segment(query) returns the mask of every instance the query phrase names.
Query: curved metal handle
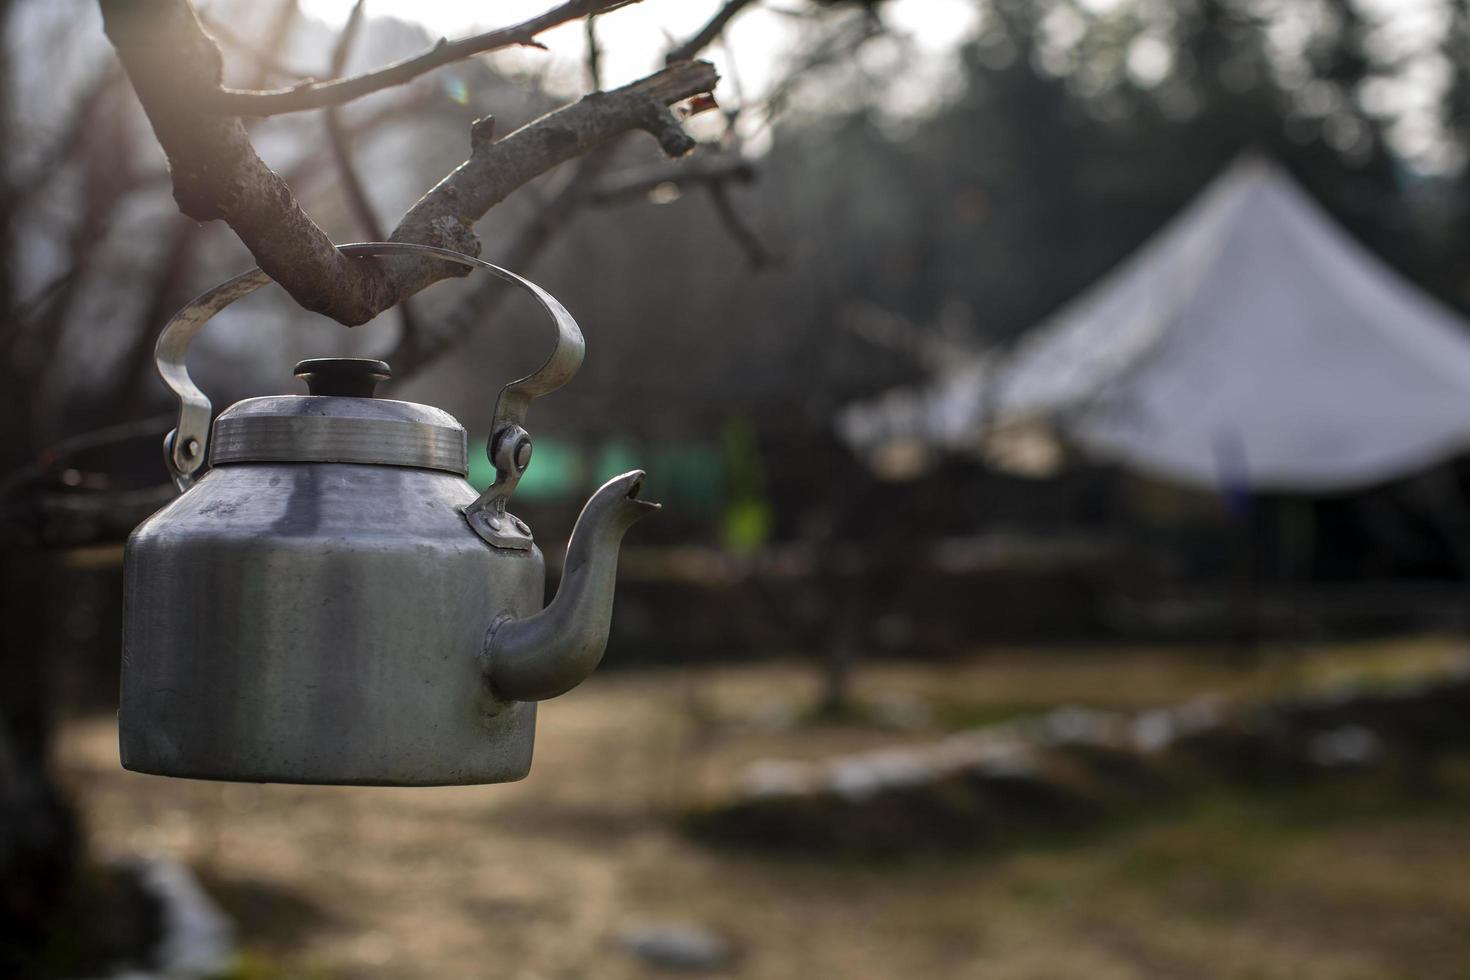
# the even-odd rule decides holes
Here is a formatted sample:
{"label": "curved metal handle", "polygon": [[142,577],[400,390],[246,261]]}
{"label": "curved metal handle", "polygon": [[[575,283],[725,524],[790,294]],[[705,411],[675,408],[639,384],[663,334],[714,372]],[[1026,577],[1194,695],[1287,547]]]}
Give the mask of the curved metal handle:
{"label": "curved metal handle", "polygon": [[[473,516],[489,508],[504,514],[504,506],[530,459],[530,443],[523,427],[531,400],[565,385],[576,374],[585,353],[585,342],[576,321],[555,298],[535,284],[507,270],[477,258],[438,247],[409,243],[376,242],[341,245],[338,250],[350,256],[361,257],[385,254],[413,254],[486,271],[529,292],[553,320],[556,328],[555,344],[548,358],[537,370],[504,386],[497,398],[487,450],[498,471],[495,484],[467,509],[467,516],[480,534],[486,535]],[[163,381],[180,399],[179,423],[165,439],[165,458],[176,485],[181,491],[189,488],[206,457],[212,410],[210,399],[194,383],[187,370],[186,359],[189,346],[205,323],[227,306],[273,280],[258,267],[206,291],[173,316],[162,331],[155,348],[156,367]],[[511,517],[505,523],[513,537],[519,537],[520,524]],[[523,545],[509,544],[505,546],[530,548],[528,531]]]}

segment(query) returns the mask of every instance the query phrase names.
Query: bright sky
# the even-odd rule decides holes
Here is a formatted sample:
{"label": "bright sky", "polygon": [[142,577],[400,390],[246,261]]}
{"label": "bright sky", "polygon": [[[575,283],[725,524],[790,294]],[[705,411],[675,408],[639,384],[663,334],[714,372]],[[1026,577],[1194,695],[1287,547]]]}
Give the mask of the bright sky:
{"label": "bright sky", "polygon": [[[660,66],[660,55],[672,38],[682,39],[696,31],[722,4],[722,0],[645,0],[597,19],[597,32],[603,48],[604,85],[609,87],[631,81]],[[735,63],[730,66],[724,48],[717,43],[704,56],[715,62],[728,81],[721,88],[728,93],[732,72],[747,97],[756,100],[781,75],[784,58],[798,39],[798,20],[762,3],[739,14],[726,34]],[[519,22],[550,9],[553,0],[498,0],[494,3],[469,3],[462,0],[368,0],[368,13],[421,22],[431,33],[453,37]],[[918,61],[935,67],[935,83],[956,46],[973,34],[978,22],[974,0],[893,0],[884,7],[885,22],[908,36],[923,56]],[[584,41],[582,24],[578,21],[539,35],[550,51],[522,49],[501,55],[512,65],[529,68],[551,63],[554,78],[577,79],[583,67]],[[354,0],[302,0],[301,8],[310,15],[332,24],[344,22]]]}
{"label": "bright sky", "polygon": [[[1443,32],[1446,0],[1355,0],[1376,27],[1370,46],[1383,62],[1399,64],[1398,70],[1367,87],[1363,97],[1370,110],[1390,118],[1395,145],[1410,159],[1431,170],[1448,165],[1435,106],[1449,67],[1434,51]],[[975,0],[891,0],[882,7],[885,22],[907,41],[917,56],[905,60],[901,71],[878,72],[891,78],[883,94],[890,107],[904,112],[932,102],[950,76],[953,53],[979,26]],[[706,21],[724,0],[646,0],[598,19],[598,34],[603,46],[604,84],[609,87],[630,81],[659,67],[659,57],[671,38],[684,39]],[[719,90],[727,103],[737,91],[757,102],[784,73],[786,61],[800,39],[801,22],[780,12],[781,3],[774,0],[744,10],[727,32],[729,48],[716,44],[703,55],[716,63],[724,79]],[[497,0],[493,3],[458,0],[368,0],[368,13],[421,22],[431,33],[454,37],[525,20],[550,8],[555,0]],[[517,49],[496,56],[506,67],[528,71],[545,69],[549,83],[570,89],[581,83],[584,48],[581,22],[566,25],[540,35],[550,50]],[[1280,7],[1270,35],[1287,49],[1302,49],[1315,26],[1313,4]],[[300,0],[303,11],[333,25],[344,22],[354,0]],[[1081,0],[1093,12],[1104,13],[1119,7],[1124,0]],[[881,70],[884,49],[877,47],[864,52]]]}

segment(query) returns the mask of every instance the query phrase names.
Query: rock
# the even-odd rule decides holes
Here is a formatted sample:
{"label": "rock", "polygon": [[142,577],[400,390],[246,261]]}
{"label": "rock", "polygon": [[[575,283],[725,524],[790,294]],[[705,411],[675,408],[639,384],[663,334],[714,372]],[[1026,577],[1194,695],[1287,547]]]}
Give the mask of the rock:
{"label": "rock", "polygon": [[142,883],[161,903],[164,921],[164,936],[155,957],[159,973],[170,980],[203,980],[224,974],[232,967],[234,956],[233,927],[227,916],[211,899],[185,865],[164,857],[148,858],[140,869]]}
{"label": "rock", "polygon": [[202,888],[193,874],[185,865],[164,856],[152,856],[131,861],[130,865],[142,888],[159,906],[162,923],[162,935],[158,945],[151,953],[152,968],[144,971],[128,970],[111,974],[106,980],[208,980],[229,974],[235,964],[234,929],[231,921]]}
{"label": "rock", "polygon": [[1133,745],[1140,751],[1148,753],[1167,753],[1180,738],[1202,735],[1222,725],[1225,719],[1225,711],[1217,701],[1201,698],[1177,707],[1156,709],[1142,712],[1132,720],[1130,734]]}
{"label": "rock", "polygon": [[1359,725],[1348,725],[1317,734],[1308,743],[1308,757],[1315,764],[1324,768],[1354,768],[1368,766],[1379,762],[1385,752],[1382,740],[1371,730]]}
{"label": "rock", "polygon": [[895,749],[841,758],[832,763],[828,774],[830,789],[846,801],[860,802],[885,790],[911,787],[933,779],[934,767],[919,753]]}
{"label": "rock", "polygon": [[806,763],[784,760],[760,760],[750,764],[741,775],[739,786],[742,795],[754,798],[792,796],[810,793],[815,783],[812,767]]}
{"label": "rock", "polygon": [[1079,744],[1109,746],[1118,742],[1127,721],[1121,714],[1075,705],[1064,705],[1050,711],[1032,723],[1034,736],[1041,744],[1051,746],[1063,746]]}
{"label": "rock", "polygon": [[734,958],[732,949],[726,941],[709,930],[696,924],[679,922],[650,922],[633,925],[622,930],[616,937],[618,943],[629,952],[651,965],[665,969],[690,972],[704,972],[720,970],[732,964]]}
{"label": "rock", "polygon": [[1185,792],[1214,780],[1283,785],[1336,770],[1374,766],[1396,758],[1413,770],[1429,772],[1436,753],[1470,742],[1470,673],[1462,671],[1388,686],[1343,685],[1312,695],[1233,705],[1208,697],[1131,716],[1068,705],[1036,718],[998,723],[947,736],[934,743],[847,755],[824,762],[761,762],[748,769],[735,797],[711,802],[686,815],[685,826],[692,833],[714,842],[814,854],[876,855],[991,844],[1034,828],[1078,826],[1169,793]]}

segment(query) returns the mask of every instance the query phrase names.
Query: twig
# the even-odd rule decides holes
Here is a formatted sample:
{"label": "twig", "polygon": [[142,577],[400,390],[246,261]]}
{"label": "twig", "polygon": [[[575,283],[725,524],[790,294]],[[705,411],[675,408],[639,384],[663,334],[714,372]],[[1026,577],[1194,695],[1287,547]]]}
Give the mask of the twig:
{"label": "twig", "polygon": [[[175,198],[181,210],[195,220],[226,220],[263,269],[303,307],[350,325],[364,322],[435,281],[457,273],[445,264],[406,259],[354,260],[341,255],[327,234],[301,209],[285,182],[258,157],[240,120],[219,116],[200,106],[196,95],[219,84],[220,51],[203,31],[188,0],[101,0],[105,27],[130,77],[170,163]],[[620,89],[591,94],[494,142],[485,126],[472,127],[470,157],[415,204],[389,238],[434,245],[472,254],[479,252],[472,224],[514,190],[552,168],[632,129],[649,131],[669,156],[683,155],[694,145],[667,106],[712,90],[719,75],[705,62],[682,62]],[[601,11],[611,0],[579,0]],[[160,46],[171,53],[167,59],[156,57]]]}
{"label": "twig", "polygon": [[[328,106],[323,113],[323,120],[331,150],[346,198],[367,241],[381,241],[385,236],[383,227],[368,195],[352,156],[350,135],[342,118],[340,106]],[[357,0],[334,48],[329,68],[329,77],[335,78],[342,73],[364,18],[366,0]],[[411,338],[419,334],[420,326],[409,298],[404,297],[396,307],[401,336]]]}
{"label": "twig", "polygon": [[[349,204],[368,241],[382,241],[384,232],[368,197],[351,155],[348,133],[342,119],[340,107],[334,105],[326,108],[323,114],[324,127],[328,136],[329,146]],[[329,78],[335,78],[342,73],[364,18],[366,0],[357,0],[334,46],[328,70]]]}
{"label": "twig", "polygon": [[66,438],[41,451],[31,462],[0,479],[0,497],[52,469],[63,461],[83,452],[155,434],[161,436],[173,425],[175,418],[172,413],[167,413],[119,423]]}
{"label": "twig", "polygon": [[[550,200],[539,208],[536,216],[506,253],[505,264],[523,272],[584,204],[606,204],[644,193],[663,183],[718,185],[729,180],[748,183],[756,176],[753,166],[743,159],[696,160],[672,173],[666,168],[640,168],[614,176],[598,186],[598,179],[611,159],[610,146],[585,156],[576,171]],[[411,342],[402,342],[388,355],[400,380],[422,369],[453,347],[476,323],[485,321],[507,293],[489,280],[474,288],[468,297],[443,318],[435,337],[417,337]],[[753,0],[730,0],[698,33],[669,53],[666,64],[689,60],[721,34],[728,22]],[[738,237],[756,267],[768,264],[773,260],[757,239],[733,214],[728,222],[744,233]],[[593,88],[600,88],[600,50],[590,16],[587,23],[587,69]]]}
{"label": "twig", "polygon": [[119,362],[110,391],[98,403],[126,404],[130,402],[149,380],[156,380],[157,376],[147,369],[153,360],[157,332],[181,299],[179,295],[188,280],[188,275],[194,267],[194,248],[205,226],[179,217],[173,225],[167,246],[152,265],[157,269],[142,316],[137,319],[131,344]]}
{"label": "twig", "polygon": [[36,352],[29,364],[19,365],[21,375],[38,374],[52,363],[66,333],[65,328],[70,312],[82,298],[80,284],[85,281],[108,231],[119,215],[118,203],[138,186],[127,165],[132,131],[118,114],[99,113],[95,105],[88,109],[96,123],[84,127],[77,145],[77,155],[81,164],[80,200],[77,207],[78,221],[70,228],[68,236],[71,288],[59,293],[47,307],[39,330],[33,331]]}
{"label": "twig", "polygon": [[249,58],[256,66],[261,76],[271,75],[282,78],[297,79],[309,79],[312,73],[284,63],[276,55],[245,39],[235,32],[226,24],[205,14],[200,15],[210,35]]}
{"label": "twig", "polygon": [[641,0],[569,0],[542,14],[519,24],[452,41],[442,38],[427,52],[367,73],[326,82],[309,82],[290,88],[268,91],[220,89],[206,98],[207,107],[213,112],[228,116],[270,116],[343,104],[377,91],[403,84],[436,68],[483,53],[514,46],[541,46],[535,39],[537,35],[552,27],[590,15],[608,12]]}
{"label": "twig", "polygon": [[343,123],[337,110],[329,109],[324,112],[323,123],[328,136],[329,148],[338,172],[342,188],[354,217],[368,241],[381,241],[384,237],[384,231],[371,203],[351,155],[350,146],[350,135]]}
{"label": "twig", "polygon": [[662,185],[671,183],[681,187],[724,182],[750,183],[756,178],[756,169],[750,161],[739,157],[726,156],[695,157],[675,167],[666,166],[652,166],[632,168],[609,176],[587,195],[587,203],[602,205],[613,204],[640,197]]}
{"label": "twig", "polygon": [[755,133],[770,128],[785,110],[796,87],[819,70],[850,59],[866,44],[880,35],[881,31],[876,27],[870,18],[865,15],[853,24],[847,25],[812,48],[800,61],[796,62],[777,84],[765,94],[763,106],[763,114]]}
{"label": "twig", "polygon": [[779,257],[770,252],[738,212],[729,197],[726,182],[716,181],[705,184],[705,188],[716,212],[729,233],[746,254],[748,263],[753,270],[760,270],[778,264]]}
{"label": "twig", "polygon": [[[472,127],[470,157],[411,208],[392,235],[394,241],[422,241],[478,253],[478,243],[469,231],[469,223],[521,186],[560,163],[582,155],[635,128],[652,134],[667,155],[678,158],[696,146],[667,106],[712,88],[718,76],[707,62],[689,62],[668,68],[630,85],[607,92],[595,92],[494,142],[484,123]],[[405,295],[450,274],[438,263],[402,259],[395,267]]]}
{"label": "twig", "polygon": [[665,57],[665,63],[669,64],[694,58],[720,35],[731,20],[755,0],[728,0],[717,13],[686,41],[670,50]]}
{"label": "twig", "polygon": [[[552,197],[540,206],[535,217],[521,233],[501,261],[510,268],[524,272],[561,229],[568,227],[572,215],[595,198],[594,187],[614,158],[615,142],[604,142],[583,156],[570,176]],[[487,278],[444,318],[435,336],[419,338],[411,345],[400,344],[389,356],[400,379],[424,367],[445,353],[477,324],[485,320],[509,293],[497,281]],[[677,134],[683,139],[689,139],[682,129]],[[707,63],[694,62],[710,69]]]}
{"label": "twig", "polygon": [[[298,0],[281,0],[265,39],[266,51],[271,52],[284,50],[298,15]],[[259,88],[265,85],[274,69],[262,58],[257,60],[255,77],[252,81],[252,87]]]}
{"label": "twig", "polygon": [[65,130],[28,174],[17,179],[12,193],[14,200],[22,202],[38,199],[40,189],[65,170],[63,165],[73,157],[90,132],[105,98],[122,76],[121,66],[116,59],[110,59],[77,101]]}
{"label": "twig", "polygon": [[[156,331],[180,300],[178,295],[194,265],[194,248],[205,227],[189,220],[173,222],[166,244],[153,264],[157,271],[148,294],[149,299],[135,325],[133,339],[119,361],[112,381],[99,400],[101,404],[123,404],[135,399],[155,375],[148,369],[153,359]],[[264,40],[266,51],[282,50],[289,41],[299,16],[298,0],[281,0]],[[260,60],[256,60],[257,84],[263,84],[273,68]]]}
{"label": "twig", "polygon": [[941,329],[928,329],[908,318],[871,302],[854,302],[841,311],[839,322],[854,334],[876,347],[905,354],[924,370],[936,375],[959,365],[998,360],[1002,353],[951,339]]}
{"label": "twig", "polygon": [[366,0],[356,0],[347,20],[334,45],[328,68],[328,80],[336,80],[344,70],[352,47],[355,43],[364,20]]}
{"label": "twig", "polygon": [[12,331],[17,327],[26,325],[50,307],[66,289],[70,288],[79,275],[79,270],[73,266],[55,276],[37,290],[28,298],[16,306],[11,316]]}
{"label": "twig", "polygon": [[[514,270],[525,271],[557,234],[568,226],[571,218],[585,201],[589,190],[612,159],[614,146],[610,144],[600,147],[584,156],[554,195],[540,206],[531,222],[521,232],[504,257],[503,264]],[[498,280],[485,276],[440,322],[439,328],[432,337],[420,334],[401,341],[386,358],[394,365],[395,377],[401,380],[426,367],[449,350],[477,324],[485,321],[510,293]]]}
{"label": "twig", "polygon": [[586,52],[586,66],[590,90],[596,91],[602,89],[601,56],[601,49],[596,30],[596,15],[586,17],[584,32]]}

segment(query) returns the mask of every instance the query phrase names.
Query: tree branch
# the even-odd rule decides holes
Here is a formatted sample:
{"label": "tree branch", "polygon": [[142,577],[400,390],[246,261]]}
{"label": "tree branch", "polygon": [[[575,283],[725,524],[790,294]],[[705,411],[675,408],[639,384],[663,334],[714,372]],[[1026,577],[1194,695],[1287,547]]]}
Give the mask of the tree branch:
{"label": "tree branch", "polygon": [[[519,234],[502,259],[507,268],[526,271],[535,258],[570,221],[587,197],[587,191],[600,176],[612,159],[614,146],[608,143],[583,156],[564,182],[548,200],[540,204],[532,220]],[[433,335],[405,334],[387,357],[400,381],[426,367],[453,347],[477,324],[484,322],[510,293],[498,279],[486,276],[440,320]]]}
{"label": "tree branch", "polygon": [[[338,106],[329,106],[322,113],[330,147],[345,195],[366,240],[381,241],[384,237],[384,231],[361,178],[351,152],[351,138],[342,116],[342,109]],[[335,45],[329,68],[329,78],[336,78],[343,72],[352,47],[360,31],[364,18],[366,0],[357,0]],[[416,337],[420,331],[420,326],[411,299],[403,298],[395,309],[399,321],[401,337]]]}
{"label": "tree branch", "polygon": [[343,104],[371,93],[402,84],[439,67],[483,53],[514,46],[540,46],[535,40],[536,35],[560,24],[627,6],[641,0],[569,0],[552,9],[519,24],[452,41],[443,38],[427,52],[364,74],[323,82],[309,82],[289,88],[269,91],[218,89],[206,99],[212,112],[228,116],[270,116]]}
{"label": "tree branch", "polygon": [[584,41],[586,49],[585,64],[589,88],[594,91],[602,88],[602,74],[601,70],[602,52],[596,29],[596,15],[586,17],[584,28]]}
{"label": "tree branch", "polygon": [[[445,264],[412,259],[354,260],[342,255],[322,229],[300,208],[286,183],[257,156],[239,119],[220,116],[198,103],[197,93],[217,89],[221,70],[220,51],[203,31],[188,0],[100,0],[105,26],[169,160],[176,202],[185,214],[201,221],[224,219],[263,268],[305,308],[350,325],[362,323],[433,282],[457,273]],[[719,76],[708,62],[682,62],[622,88],[588,95],[494,142],[486,124],[472,126],[470,157],[415,204],[390,236],[392,240],[434,245],[477,255],[473,223],[513,191],[548,170],[632,129],[652,133],[668,155],[679,156],[694,147],[668,106],[712,90]],[[602,8],[609,0],[577,0]]]}
{"label": "tree branch", "polygon": [[[350,140],[339,106],[328,106],[323,113],[323,121],[331,150],[346,198],[367,240],[381,241],[384,233],[377,215],[371,203],[351,155]],[[341,75],[364,19],[365,0],[357,0],[335,45],[328,70],[329,79]]]}
{"label": "tree branch", "polygon": [[[594,92],[493,142],[481,123],[471,128],[472,155],[410,209],[391,236],[392,240],[430,243],[451,242],[446,247],[478,253],[478,246],[468,226],[518,188],[560,163],[580,156],[619,135],[635,129],[651,133],[669,157],[682,157],[696,145],[667,106],[710,91],[719,77],[708,62],[684,62],[609,92]],[[394,264],[404,296],[450,274],[441,263],[403,258]]]}
{"label": "tree branch", "polygon": [[[265,38],[265,51],[270,52],[284,50],[293,28],[299,14],[298,0],[281,0]],[[256,72],[252,80],[253,87],[262,88],[269,80],[275,68],[262,59],[255,64]]]}
{"label": "tree branch", "polygon": [[45,474],[77,454],[154,434],[163,435],[177,418],[170,412],[146,418],[116,423],[97,430],[68,437],[44,449],[24,465],[12,472],[0,477],[0,499],[15,489]]}
{"label": "tree branch", "polygon": [[201,20],[210,35],[247,58],[255,65],[262,86],[273,76],[281,78],[298,80],[309,79],[312,73],[284,63],[277,55],[241,37],[225,23],[206,14],[201,14]]}
{"label": "tree branch", "polygon": [[703,27],[686,41],[667,52],[665,59],[666,65],[692,59],[719,36],[731,20],[754,0],[728,0]]}
{"label": "tree branch", "polygon": [[[608,193],[633,193],[631,186],[638,183],[643,189],[687,175],[692,182],[754,179],[754,169],[745,161],[724,160],[705,162],[695,158],[674,172],[659,167],[660,179],[652,182],[652,168],[635,168],[599,185],[614,156],[616,144],[608,141],[582,156],[573,171],[548,200],[541,203],[529,224],[520,233],[501,260],[509,268],[525,271],[584,205],[608,203]],[[509,293],[498,280],[486,277],[438,322],[434,334],[404,335],[387,357],[400,381],[421,370],[454,347],[477,324],[485,322]]]}
{"label": "tree branch", "polygon": [[61,134],[28,173],[16,179],[12,196],[16,201],[24,202],[35,198],[50,181],[65,171],[64,165],[72,158],[96,124],[96,117],[117,82],[121,81],[121,66],[114,60],[110,59],[86,87],[77,101]]}
{"label": "tree branch", "polygon": [[779,262],[778,257],[769,251],[759,237],[744,220],[730,200],[726,184],[723,180],[705,183],[705,189],[718,216],[732,237],[745,253],[751,270],[759,270],[773,266]]}
{"label": "tree branch", "polygon": [[756,170],[751,162],[738,156],[707,156],[699,155],[676,167],[652,165],[627,169],[607,177],[586,195],[587,203],[599,205],[609,205],[641,197],[663,184],[673,184],[683,188],[696,185],[730,182],[749,184],[755,180]]}
{"label": "tree branch", "polygon": [[[396,301],[391,282],[370,264],[353,262],[336,251],[327,235],[301,210],[284,181],[258,158],[239,119],[214,116],[198,106],[198,94],[218,87],[222,69],[219,50],[204,32],[188,0],[101,0],[105,30],[117,51],[169,161],[175,198],[182,213],[199,221],[222,219],[229,223],[269,275],[284,285],[300,305],[354,324]],[[357,302],[355,308],[341,302],[343,287],[350,287]]]}

